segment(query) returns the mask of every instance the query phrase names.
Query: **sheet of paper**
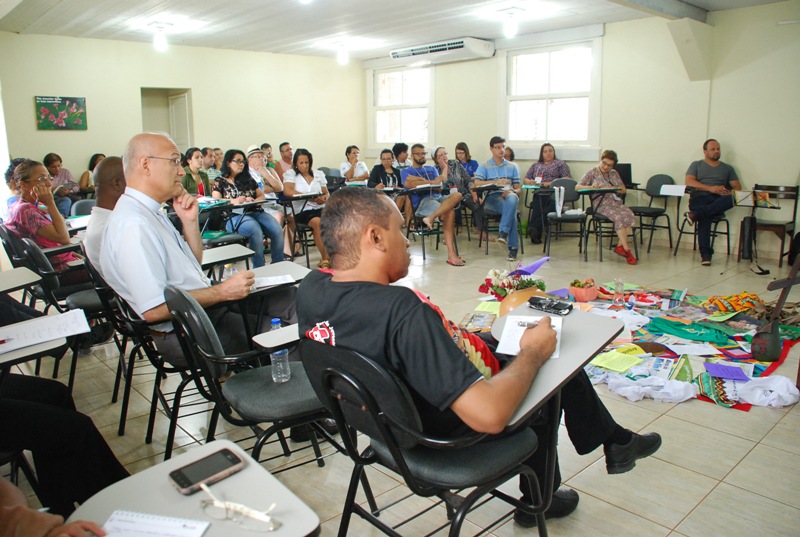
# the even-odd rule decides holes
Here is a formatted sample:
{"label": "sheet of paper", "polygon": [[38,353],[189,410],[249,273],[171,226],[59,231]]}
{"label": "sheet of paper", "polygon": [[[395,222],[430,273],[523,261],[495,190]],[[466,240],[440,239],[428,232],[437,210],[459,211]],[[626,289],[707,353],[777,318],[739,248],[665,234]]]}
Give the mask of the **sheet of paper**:
{"label": "sheet of paper", "polygon": [[254,288],[259,289],[266,287],[279,285],[281,284],[294,283],[295,279],[289,275],[283,275],[279,276],[273,276],[261,277],[255,278]]}
{"label": "sheet of paper", "polygon": [[73,228],[82,227],[86,227],[92,215],[83,215],[85,216],[71,217],[66,220],[68,227]]}
{"label": "sheet of paper", "polygon": [[41,343],[78,334],[90,332],[90,328],[82,309],[75,309],[59,315],[49,315],[10,325],[0,328],[0,350],[0,354]]}
{"label": "sheet of paper", "polygon": [[684,185],[662,185],[661,187],[660,194],[666,196],[683,196],[685,192],[686,186]]}
{"label": "sheet of paper", "polygon": [[635,344],[630,344],[617,348],[615,351],[622,354],[631,355],[642,355],[647,353],[642,348]]}
{"label": "sheet of paper", "polygon": [[709,344],[697,343],[699,344],[689,344],[685,345],[671,344],[667,344],[668,348],[679,355],[683,354],[700,355],[716,355],[723,354],[716,348]]}
{"label": "sheet of paper", "polygon": [[115,510],[103,526],[109,537],[201,537],[209,526],[211,522],[162,516],[121,510]]}
{"label": "sheet of paper", "polygon": [[719,363],[713,363],[707,362],[704,364],[707,372],[713,377],[734,380],[748,381],[749,379],[740,367],[730,366]]}
{"label": "sheet of paper", "polygon": [[[497,352],[514,356],[518,354],[520,350],[520,340],[524,332],[528,328],[527,324],[537,322],[544,316],[508,316],[504,328],[500,341],[497,347]],[[558,358],[561,340],[562,318],[557,316],[550,316],[551,324],[556,333],[557,339],[556,348],[550,359]]]}
{"label": "sheet of paper", "polygon": [[501,303],[496,301],[483,301],[476,307],[474,311],[479,312],[484,312],[493,313],[499,316],[500,309]]}
{"label": "sheet of paper", "polygon": [[642,359],[635,356],[624,354],[614,351],[610,351],[596,356],[590,363],[593,365],[597,366],[616,372],[621,373],[641,363]]}

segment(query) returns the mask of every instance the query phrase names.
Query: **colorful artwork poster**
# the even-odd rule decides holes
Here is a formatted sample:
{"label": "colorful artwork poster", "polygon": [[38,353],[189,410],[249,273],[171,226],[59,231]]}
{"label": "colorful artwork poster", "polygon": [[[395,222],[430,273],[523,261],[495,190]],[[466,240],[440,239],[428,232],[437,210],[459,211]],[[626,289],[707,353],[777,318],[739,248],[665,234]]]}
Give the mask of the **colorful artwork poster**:
{"label": "colorful artwork poster", "polygon": [[87,119],[85,97],[69,97],[35,96],[36,123],[38,130],[87,130]]}

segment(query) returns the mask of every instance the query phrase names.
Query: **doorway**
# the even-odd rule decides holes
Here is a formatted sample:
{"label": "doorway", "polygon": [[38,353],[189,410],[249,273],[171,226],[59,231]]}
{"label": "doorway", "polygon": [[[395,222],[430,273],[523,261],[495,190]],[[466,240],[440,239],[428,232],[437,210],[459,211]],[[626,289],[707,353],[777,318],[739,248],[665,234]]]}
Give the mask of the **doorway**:
{"label": "doorway", "polygon": [[191,90],[186,88],[141,88],[142,124],[143,132],[163,132],[168,134],[176,144],[182,153],[194,144],[191,96]]}

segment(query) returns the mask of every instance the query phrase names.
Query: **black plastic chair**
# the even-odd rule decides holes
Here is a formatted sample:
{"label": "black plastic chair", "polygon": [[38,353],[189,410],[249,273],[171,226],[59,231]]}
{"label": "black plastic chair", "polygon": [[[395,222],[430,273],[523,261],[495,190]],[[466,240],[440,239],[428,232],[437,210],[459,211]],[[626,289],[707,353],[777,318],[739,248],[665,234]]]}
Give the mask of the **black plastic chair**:
{"label": "black plastic chair", "polygon": [[[609,250],[613,249],[617,235],[615,230],[613,221],[600,213],[596,212],[595,199],[601,198],[602,194],[594,194],[588,193],[591,207],[586,209],[588,218],[584,243],[584,250],[585,260],[588,260],[588,240],[590,235],[594,235],[598,246],[599,260],[603,262],[603,239],[609,238]],[[630,235],[635,257],[639,258],[637,235],[638,227],[632,226]],[[596,203],[599,205],[600,201]]]}
{"label": "black plastic chair", "polygon": [[73,203],[70,209],[70,216],[82,216],[91,214],[92,207],[95,207],[97,202],[96,199],[82,199]]}
{"label": "black plastic chair", "polygon": [[[449,536],[458,536],[466,516],[478,500],[489,494],[536,516],[540,535],[547,535],[544,512],[550,501],[550,495],[542,502],[537,478],[533,471],[522,463],[537,450],[537,437],[530,428],[524,427],[506,436],[484,442],[485,435],[476,433],[460,438],[436,438],[423,433],[420,418],[409,390],[403,381],[376,362],[353,351],[304,339],[300,345],[302,361],[312,385],[342,431],[350,428],[369,437],[370,445],[360,453],[353,434],[343,434],[342,439],[354,466],[339,528],[339,537],[345,537],[353,511],[387,535],[400,535],[379,518],[381,510],[371,504],[369,510],[357,504],[355,498],[359,481],[363,481],[365,466],[378,463],[400,474],[412,493],[426,497],[439,496],[445,503],[450,521]],[[496,487],[519,475],[527,476],[531,485],[530,493],[537,505],[533,508],[500,491]],[[475,487],[465,496],[450,493]]]}
{"label": "black plastic chair", "polygon": [[[273,434],[277,434],[283,453],[287,457],[298,450],[289,450],[283,431],[292,427],[310,426],[340,450],[342,449],[316,421],[330,417],[313,390],[304,370],[298,362],[290,362],[291,376],[289,381],[279,384],[272,381],[272,365],[260,365],[261,360],[270,357],[266,351],[256,350],[234,355],[226,355],[214,327],[205,311],[190,294],[168,285],[165,291],[165,299],[173,319],[173,324],[187,360],[199,369],[214,405],[214,409],[208,429],[207,441],[213,441],[219,414],[231,424],[249,427],[254,433],[256,441],[252,449],[252,458],[259,460],[262,449]],[[309,435],[315,458],[280,470],[284,471],[316,460],[319,466],[325,466],[315,433]],[[259,426],[264,423],[272,424],[266,430]]]}
{"label": "black plastic chair", "polygon": [[[570,208],[574,209],[574,204],[580,197],[576,189],[577,182],[570,178],[560,178],[552,181],[551,188],[560,187],[564,188],[564,203],[560,217],[556,212],[551,212],[546,215],[548,221],[548,225],[545,230],[545,252],[548,257],[550,254],[551,243],[553,238],[566,237],[578,237],[579,254],[583,252],[586,261],[586,254],[584,250],[584,243],[586,232],[586,226],[587,216],[585,212],[577,214],[566,214],[565,211],[568,203]],[[564,225],[577,225],[579,229],[570,228],[565,230]]]}
{"label": "black plastic chair", "polygon": [[[294,223],[294,231],[292,239],[292,252],[296,252],[296,247],[298,244],[302,247],[306,260],[307,267],[310,268],[309,248],[315,245],[313,234],[313,230],[310,226],[297,222],[293,201],[297,201],[292,197],[284,196],[279,199],[279,203],[283,206],[285,215],[287,222],[290,218]],[[307,199],[303,201],[303,208],[307,202]]]}
{"label": "black plastic chair", "polygon": [[[712,250],[718,235],[726,236],[727,255],[730,255],[730,224],[724,214],[717,217],[712,220],[710,237]],[[679,250],[680,243],[684,234],[691,234],[693,237],[693,250],[697,250],[697,233],[698,227],[695,223],[693,226],[685,215],[678,229],[678,235],[675,247],[672,256],[676,256]],[[719,230],[719,225],[725,223],[725,231]],[[689,193],[694,189],[687,187],[685,192]],[[686,230],[686,226],[689,226],[690,230]]]}
{"label": "black plastic chair", "polygon": [[[661,195],[661,187],[665,185],[675,185],[674,179],[668,175],[662,174],[658,174],[650,177],[644,190],[650,199],[648,206],[631,206],[630,208],[634,215],[639,218],[640,241],[643,245],[643,236],[645,228],[650,229],[650,237],[647,252],[650,253],[655,229],[667,229],[669,236],[670,250],[673,246],[670,216],[666,212],[669,196]],[[660,218],[666,218],[667,222],[665,226],[656,224]],[[659,200],[664,203],[662,207],[653,206],[654,200]],[[649,219],[646,223],[643,219]]]}

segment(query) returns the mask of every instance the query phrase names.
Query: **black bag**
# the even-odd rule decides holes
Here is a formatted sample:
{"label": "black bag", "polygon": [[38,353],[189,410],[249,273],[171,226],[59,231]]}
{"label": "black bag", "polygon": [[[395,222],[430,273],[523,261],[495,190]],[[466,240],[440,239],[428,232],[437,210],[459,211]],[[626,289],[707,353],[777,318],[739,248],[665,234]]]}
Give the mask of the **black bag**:
{"label": "black bag", "polygon": [[756,218],[753,216],[747,216],[742,219],[742,246],[741,257],[742,259],[753,260],[753,248],[755,239],[756,225]]}
{"label": "black bag", "polygon": [[789,251],[788,256],[788,260],[790,265],[794,264],[795,260],[800,252],[800,233],[797,233],[792,240]]}

